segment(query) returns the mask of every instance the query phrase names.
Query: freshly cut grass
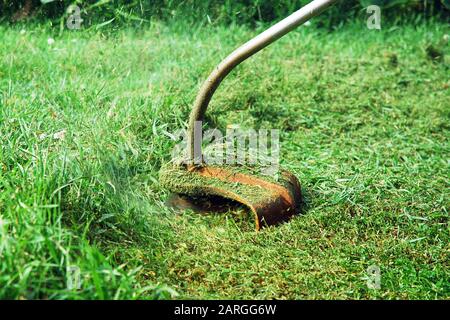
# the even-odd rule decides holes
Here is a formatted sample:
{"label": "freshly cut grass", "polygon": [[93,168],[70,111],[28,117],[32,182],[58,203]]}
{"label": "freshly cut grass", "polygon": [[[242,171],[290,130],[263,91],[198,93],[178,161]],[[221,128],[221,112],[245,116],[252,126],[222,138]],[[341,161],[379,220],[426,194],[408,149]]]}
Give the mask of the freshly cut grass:
{"label": "freshly cut grass", "polygon": [[[347,25],[330,32],[303,26],[239,67],[224,83],[213,100],[207,118],[209,126],[223,128],[234,122],[242,127],[281,129],[282,166],[295,173],[301,182],[307,206],[304,214],[281,226],[255,233],[233,214],[201,216],[191,212],[177,213],[163,206],[167,193],[158,182],[158,170],[169,158],[174,143],[166,134],[184,127],[198,87],[211,69],[231,50],[257,33],[243,27],[219,27],[185,28],[181,25],[153,25],[139,30],[64,32],[61,36],[43,27],[0,28],[0,133],[3,138],[0,151],[0,298],[251,298],[426,299],[449,298],[449,228],[448,224],[449,120],[449,46],[443,36],[449,31],[444,24],[431,23],[369,31],[362,24]],[[381,289],[367,288],[367,267],[378,266],[381,272]],[[75,270],[79,271],[80,288],[71,286]]]}

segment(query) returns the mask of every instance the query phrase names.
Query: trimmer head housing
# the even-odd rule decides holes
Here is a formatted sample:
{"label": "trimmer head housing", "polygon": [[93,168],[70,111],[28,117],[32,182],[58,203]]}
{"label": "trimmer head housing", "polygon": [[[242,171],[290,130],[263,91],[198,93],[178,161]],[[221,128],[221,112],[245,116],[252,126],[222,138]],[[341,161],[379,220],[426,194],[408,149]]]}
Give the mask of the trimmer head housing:
{"label": "trimmer head housing", "polygon": [[196,201],[192,200],[192,206],[186,206],[194,209],[203,198],[205,202],[211,197],[220,197],[238,202],[249,208],[255,216],[256,230],[264,226],[274,225],[289,219],[299,211],[301,199],[301,191],[299,183],[296,177],[287,171],[280,171],[278,179],[260,174],[251,168],[240,166],[197,166],[190,168],[183,165],[167,164],[160,170],[160,181],[165,188],[177,194],[184,195],[183,200],[189,202],[189,197],[195,197]]}

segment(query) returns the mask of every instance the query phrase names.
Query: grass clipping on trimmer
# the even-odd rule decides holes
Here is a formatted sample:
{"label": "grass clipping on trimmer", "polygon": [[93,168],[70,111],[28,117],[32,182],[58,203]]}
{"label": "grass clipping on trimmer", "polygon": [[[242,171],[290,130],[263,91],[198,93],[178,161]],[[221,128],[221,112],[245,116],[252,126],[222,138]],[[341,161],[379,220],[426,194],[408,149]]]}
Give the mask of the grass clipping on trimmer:
{"label": "grass clipping on trimmer", "polygon": [[281,170],[277,179],[259,173],[258,168],[238,165],[224,165],[220,166],[208,165],[196,166],[188,169],[186,165],[171,163],[162,166],[160,173],[160,182],[163,187],[174,193],[198,198],[204,197],[217,196],[236,201],[250,208],[255,215],[256,231],[265,226],[270,226],[287,220],[298,212],[301,199],[300,186],[296,177],[287,171]]}

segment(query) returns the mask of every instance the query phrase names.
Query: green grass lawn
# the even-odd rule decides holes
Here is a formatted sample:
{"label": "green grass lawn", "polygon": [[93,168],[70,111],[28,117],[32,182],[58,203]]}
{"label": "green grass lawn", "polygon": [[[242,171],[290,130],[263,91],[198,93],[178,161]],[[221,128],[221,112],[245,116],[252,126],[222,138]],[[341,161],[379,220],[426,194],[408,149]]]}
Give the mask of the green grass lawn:
{"label": "green grass lawn", "polygon": [[[258,32],[244,27],[192,27],[156,24],[137,30],[63,32],[36,26],[0,27],[0,133],[2,139],[0,157],[0,298],[251,298],[304,299],[329,298],[346,299],[375,298],[391,299],[450,299],[449,242],[449,119],[450,113],[449,46],[443,38],[449,29],[443,24],[434,23],[369,30],[363,25],[347,25],[330,32],[310,27],[299,28],[236,69],[218,90],[208,112],[208,125],[221,128],[234,123],[246,128],[280,128],[282,166],[294,172],[301,182],[305,200],[304,213],[285,224],[255,232],[251,216],[239,214],[201,215],[190,212],[176,212],[163,206],[168,193],[158,185],[158,168],[169,159],[174,142],[165,135],[185,126],[197,90],[211,69],[232,50]],[[381,270],[381,289],[368,289],[366,269],[373,264]],[[81,289],[67,287],[74,270],[80,270]]]}

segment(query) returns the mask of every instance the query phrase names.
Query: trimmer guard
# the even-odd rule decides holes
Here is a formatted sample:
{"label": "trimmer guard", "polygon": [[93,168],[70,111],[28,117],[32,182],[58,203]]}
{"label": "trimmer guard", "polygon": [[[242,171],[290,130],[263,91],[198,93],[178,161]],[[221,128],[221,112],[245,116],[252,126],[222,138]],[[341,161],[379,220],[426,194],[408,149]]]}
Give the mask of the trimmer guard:
{"label": "trimmer guard", "polygon": [[167,164],[160,169],[160,181],[163,187],[177,194],[188,196],[183,198],[186,202],[190,197],[195,197],[197,202],[204,196],[206,202],[208,197],[217,196],[236,201],[248,207],[255,214],[256,230],[264,226],[274,225],[288,220],[299,211],[301,199],[301,191],[299,182],[293,174],[287,171],[280,171],[277,178],[260,174],[252,168],[241,166],[209,166],[205,165],[189,168],[183,165]]}

